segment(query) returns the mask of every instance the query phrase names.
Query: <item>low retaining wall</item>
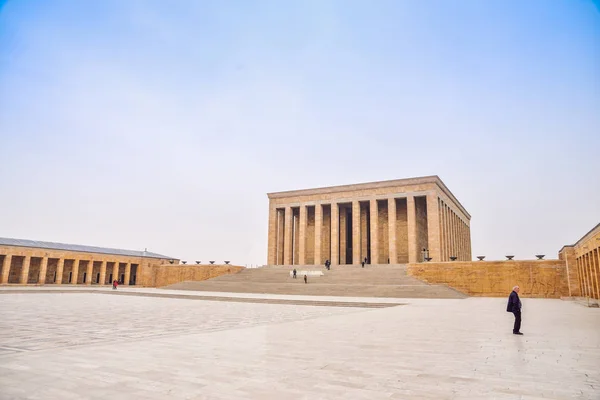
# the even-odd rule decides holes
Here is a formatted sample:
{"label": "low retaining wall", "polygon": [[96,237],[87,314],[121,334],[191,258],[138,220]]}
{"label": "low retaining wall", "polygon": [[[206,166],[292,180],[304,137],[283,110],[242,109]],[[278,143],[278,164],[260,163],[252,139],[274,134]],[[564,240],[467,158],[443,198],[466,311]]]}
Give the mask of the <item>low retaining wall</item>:
{"label": "low retaining wall", "polygon": [[164,264],[162,265],[155,265],[150,267],[150,274],[146,275],[144,281],[139,284],[143,286],[161,287],[185,281],[200,281],[214,278],[221,275],[238,273],[245,267],[229,265],[180,265]]}
{"label": "low retaining wall", "polygon": [[558,298],[569,295],[566,267],[564,260],[517,260],[515,261],[484,261],[427,263],[409,264],[407,268],[408,274],[429,283],[438,284],[445,284],[471,296],[478,296],[501,297],[507,296],[515,285],[521,286],[520,296],[525,297]]}

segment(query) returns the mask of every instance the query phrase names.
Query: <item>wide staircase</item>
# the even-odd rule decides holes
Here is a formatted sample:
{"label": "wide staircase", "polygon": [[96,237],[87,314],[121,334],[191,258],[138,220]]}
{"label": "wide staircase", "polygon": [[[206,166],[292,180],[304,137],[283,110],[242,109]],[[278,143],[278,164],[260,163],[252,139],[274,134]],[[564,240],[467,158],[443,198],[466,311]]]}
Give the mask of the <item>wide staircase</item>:
{"label": "wide staircase", "polygon": [[[204,281],[187,281],[164,287],[164,289],[193,290],[200,291],[246,293],[282,294],[305,295],[404,298],[466,298],[466,295],[444,285],[437,285],[429,284],[407,275],[406,265],[395,265],[383,264],[377,265],[355,266],[351,265],[333,266],[328,270],[323,267],[311,265],[279,266],[271,266],[259,268],[245,269],[236,274],[224,275]],[[304,284],[303,271],[309,271],[308,284]],[[294,268],[299,272],[296,279],[291,278],[291,272]],[[321,272],[322,276],[313,276]]]}

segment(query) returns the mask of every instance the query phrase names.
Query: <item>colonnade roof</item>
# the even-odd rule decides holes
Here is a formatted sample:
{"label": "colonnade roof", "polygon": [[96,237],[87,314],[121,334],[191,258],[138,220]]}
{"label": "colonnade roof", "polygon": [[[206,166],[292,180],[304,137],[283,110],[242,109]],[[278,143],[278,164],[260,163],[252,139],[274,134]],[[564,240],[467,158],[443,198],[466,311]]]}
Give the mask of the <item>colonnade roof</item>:
{"label": "colonnade roof", "polygon": [[116,255],[138,257],[168,259],[173,259],[175,258],[163,255],[146,251],[141,251],[120,249],[97,247],[93,246],[70,244],[59,243],[21,239],[7,238],[0,238],[0,245],[33,248],[37,248],[79,252],[94,253]]}
{"label": "colonnade roof", "polygon": [[428,183],[434,183],[458,206],[469,220],[471,216],[460,202],[436,174],[431,176],[417,177],[383,181],[343,185],[286,191],[266,193],[269,199],[312,195],[328,193],[336,193],[357,190],[371,189],[398,186],[403,186]]}

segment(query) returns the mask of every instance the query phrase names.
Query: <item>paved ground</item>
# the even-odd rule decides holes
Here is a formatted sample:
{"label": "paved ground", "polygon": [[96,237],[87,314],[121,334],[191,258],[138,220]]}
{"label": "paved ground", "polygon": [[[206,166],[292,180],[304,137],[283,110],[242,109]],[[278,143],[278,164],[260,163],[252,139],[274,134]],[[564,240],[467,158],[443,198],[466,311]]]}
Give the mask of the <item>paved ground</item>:
{"label": "paved ground", "polygon": [[337,399],[452,399],[600,399],[600,310],[558,300],[524,299],[523,337],[511,335],[512,317],[504,311],[505,299],[472,298],[457,300],[406,299],[407,305],[377,309],[210,301],[136,296],[115,296],[98,293],[14,293],[0,295],[0,399]]}

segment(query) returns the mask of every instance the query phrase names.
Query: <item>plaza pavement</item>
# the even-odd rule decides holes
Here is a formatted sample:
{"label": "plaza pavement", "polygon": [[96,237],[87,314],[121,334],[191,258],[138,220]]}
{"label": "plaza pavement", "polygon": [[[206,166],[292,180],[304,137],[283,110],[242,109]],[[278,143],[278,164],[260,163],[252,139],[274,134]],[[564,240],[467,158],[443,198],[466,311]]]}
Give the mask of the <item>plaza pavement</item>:
{"label": "plaza pavement", "polygon": [[[506,300],[493,298],[440,299],[401,299],[402,305],[393,306],[400,299],[326,298],[330,301],[356,302],[343,307],[227,301],[196,300],[211,293],[186,292],[189,298],[147,297],[153,293],[166,293],[158,289],[118,288],[134,295],[107,295],[104,288],[90,288],[83,292],[59,287],[37,292],[40,288],[6,287],[0,289],[0,399],[424,399],[600,399],[600,310],[561,300],[523,299],[523,336],[511,335],[513,316],[505,312]],[[222,297],[253,300],[268,299],[315,300],[310,296],[255,295],[217,293]],[[392,307],[366,308],[364,303],[389,303]]]}

